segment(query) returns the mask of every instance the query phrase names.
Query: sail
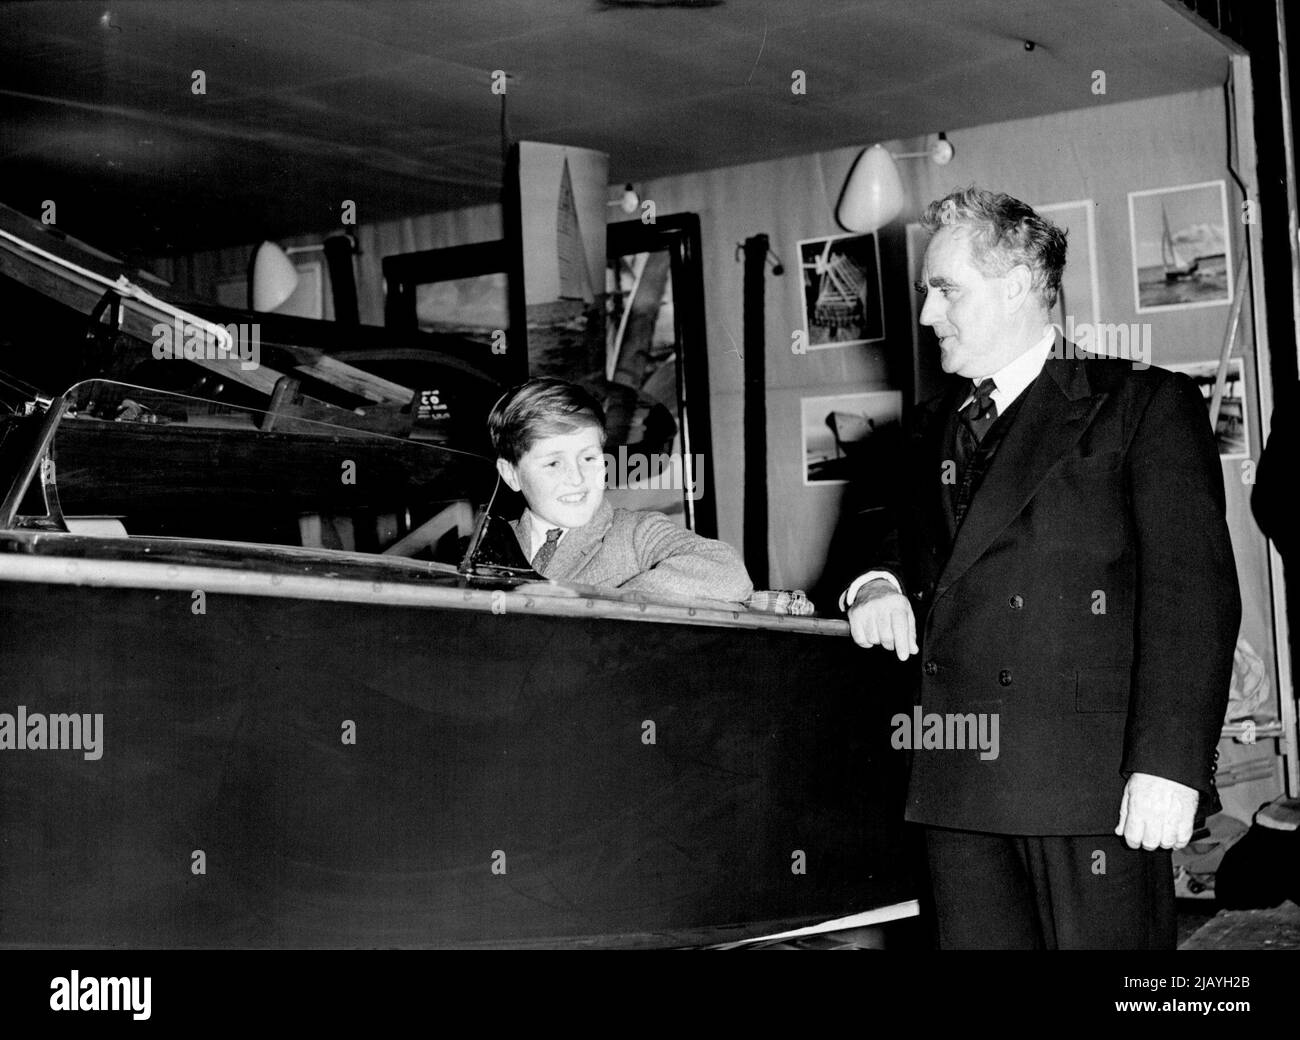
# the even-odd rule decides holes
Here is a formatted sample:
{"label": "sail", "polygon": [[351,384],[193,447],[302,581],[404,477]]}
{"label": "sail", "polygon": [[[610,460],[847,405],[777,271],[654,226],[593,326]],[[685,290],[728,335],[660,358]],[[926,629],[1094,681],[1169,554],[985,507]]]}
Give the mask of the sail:
{"label": "sail", "polygon": [[1162,259],[1167,275],[1189,273],[1197,268],[1197,260],[1193,258],[1187,258],[1173,242],[1166,211],[1162,205]]}
{"label": "sail", "polygon": [[594,299],[573,189],[567,156],[563,164],[560,190],[557,205],[557,259],[559,278],[559,296],[563,299],[578,299],[590,304]]}

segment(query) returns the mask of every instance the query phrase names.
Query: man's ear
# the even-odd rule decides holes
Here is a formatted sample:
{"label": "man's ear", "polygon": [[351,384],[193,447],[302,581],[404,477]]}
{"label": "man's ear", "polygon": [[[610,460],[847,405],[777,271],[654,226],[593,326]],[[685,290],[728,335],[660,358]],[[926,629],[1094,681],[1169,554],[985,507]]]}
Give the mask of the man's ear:
{"label": "man's ear", "polygon": [[515,466],[504,459],[498,458],[496,461],[497,470],[500,476],[511,489],[513,491],[518,493],[521,489],[521,484]]}
{"label": "man's ear", "polygon": [[1033,276],[1028,266],[1024,264],[1017,264],[1005,275],[1006,295],[1006,303],[1011,311],[1018,311],[1022,309],[1031,295]]}

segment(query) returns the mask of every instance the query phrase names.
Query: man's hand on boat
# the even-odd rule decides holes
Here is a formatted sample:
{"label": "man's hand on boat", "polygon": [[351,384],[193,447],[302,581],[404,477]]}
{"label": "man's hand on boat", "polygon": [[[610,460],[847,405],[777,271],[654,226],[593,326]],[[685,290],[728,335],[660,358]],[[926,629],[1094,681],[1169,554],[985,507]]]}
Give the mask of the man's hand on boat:
{"label": "man's hand on boat", "polygon": [[910,655],[918,652],[915,617],[909,599],[887,580],[878,578],[863,584],[847,612],[853,639],[861,647],[881,646],[896,653],[900,661],[905,661]]}

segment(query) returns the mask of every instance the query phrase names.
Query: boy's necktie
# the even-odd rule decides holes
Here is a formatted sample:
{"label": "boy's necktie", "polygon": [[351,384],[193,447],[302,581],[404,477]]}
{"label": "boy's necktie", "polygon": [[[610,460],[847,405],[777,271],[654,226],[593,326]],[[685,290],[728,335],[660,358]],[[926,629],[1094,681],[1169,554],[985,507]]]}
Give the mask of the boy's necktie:
{"label": "boy's necktie", "polygon": [[563,529],[559,528],[552,528],[547,531],[545,543],[537,551],[531,562],[532,569],[540,573],[545,573],[544,569],[551,561],[556,551]]}

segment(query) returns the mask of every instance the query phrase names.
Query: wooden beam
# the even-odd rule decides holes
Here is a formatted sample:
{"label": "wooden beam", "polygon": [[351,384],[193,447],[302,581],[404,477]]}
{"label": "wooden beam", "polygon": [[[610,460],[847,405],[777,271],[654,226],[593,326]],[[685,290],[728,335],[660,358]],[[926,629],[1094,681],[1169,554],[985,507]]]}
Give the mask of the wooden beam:
{"label": "wooden beam", "polygon": [[311,348],[279,346],[278,349],[293,356],[299,362],[293,366],[295,372],[311,376],[346,391],[376,403],[394,403],[404,406],[410,403],[415,394],[414,390],[368,372]]}
{"label": "wooden beam", "polygon": [[[28,252],[6,239],[0,239],[0,273],[88,317],[108,288],[99,282],[37,254]],[[372,402],[407,406],[412,400],[416,391],[336,359],[314,348],[277,345],[277,349],[300,361],[293,369]],[[249,367],[237,356],[225,357],[197,357],[185,359],[205,369],[270,397],[284,372],[261,363]],[[122,296],[121,332],[147,344],[155,342],[154,327],[160,323],[173,329],[176,318],[172,312],[152,305],[147,301]],[[221,327],[220,323],[192,315],[195,322]]]}
{"label": "wooden beam", "polygon": [[[96,281],[35,254],[26,252],[4,239],[0,239],[0,273],[88,317],[108,289]],[[263,365],[246,368],[236,355],[226,358],[192,358],[191,362],[269,397],[282,373]],[[120,327],[122,332],[149,345],[155,341],[154,327],[161,323],[172,329],[176,318],[171,312],[152,306],[145,301],[122,297],[123,313]]]}

